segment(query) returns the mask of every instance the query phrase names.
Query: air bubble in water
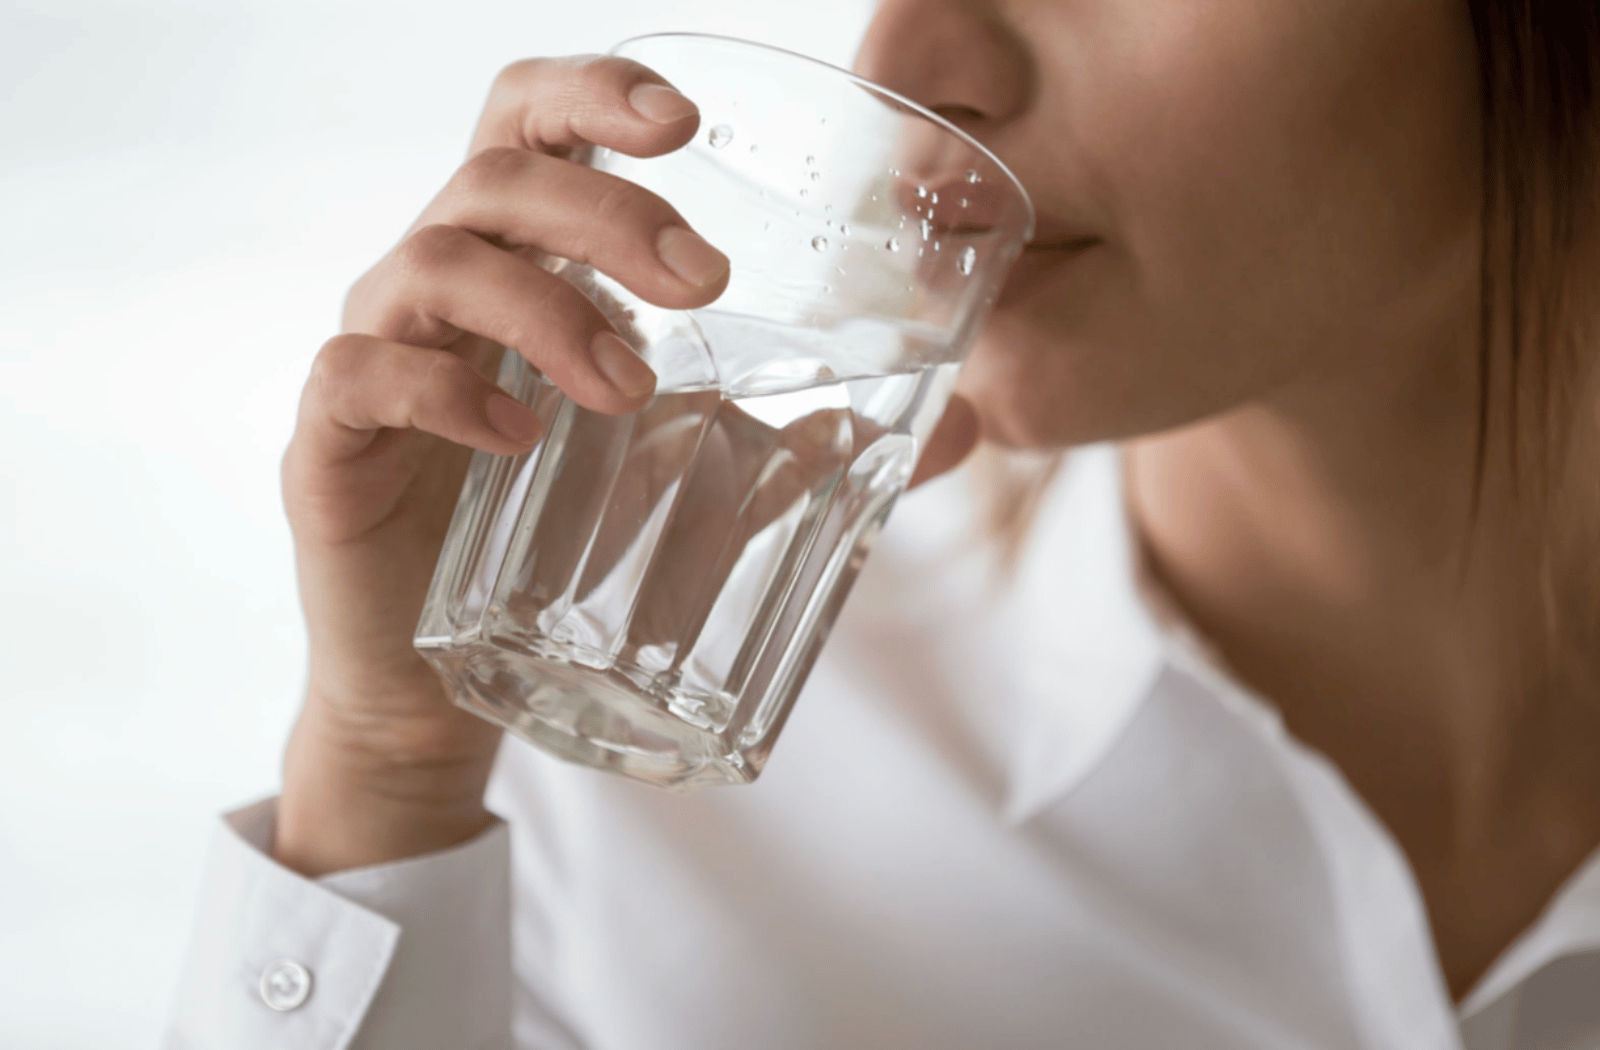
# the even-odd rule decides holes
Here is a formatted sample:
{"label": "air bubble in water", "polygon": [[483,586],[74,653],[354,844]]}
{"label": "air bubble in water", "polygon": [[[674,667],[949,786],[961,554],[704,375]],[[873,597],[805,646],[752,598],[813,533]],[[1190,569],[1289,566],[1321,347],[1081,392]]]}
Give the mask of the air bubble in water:
{"label": "air bubble in water", "polygon": [[982,181],[982,178],[977,171],[970,169],[966,173],[966,181],[970,184],[976,184]]}
{"label": "air bubble in water", "polygon": [[826,251],[829,246],[828,238],[820,235],[812,238],[811,245],[814,250],[820,252]]}
{"label": "air bubble in water", "polygon": [[976,251],[972,246],[966,246],[958,253],[956,262],[957,268],[962,275],[970,275],[973,271],[976,259]]}
{"label": "air bubble in water", "polygon": [[886,249],[892,252],[898,252],[900,249],[898,238],[892,237],[887,240],[885,247]]}
{"label": "air bubble in water", "polygon": [[930,239],[931,235],[931,223],[926,219],[922,219],[920,225],[920,229],[922,240],[926,241]]}
{"label": "air bubble in water", "polygon": [[710,129],[708,136],[708,143],[712,148],[721,149],[728,145],[734,139],[734,131],[729,125],[721,124]]}

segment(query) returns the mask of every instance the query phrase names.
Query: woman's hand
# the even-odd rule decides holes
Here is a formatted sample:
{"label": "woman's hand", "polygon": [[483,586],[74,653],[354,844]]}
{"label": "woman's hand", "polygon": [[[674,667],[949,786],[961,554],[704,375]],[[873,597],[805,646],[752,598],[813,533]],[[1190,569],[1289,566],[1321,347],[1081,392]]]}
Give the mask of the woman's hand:
{"label": "woman's hand", "polygon": [[[651,303],[679,310],[707,305],[727,286],[728,260],[691,231],[671,205],[637,185],[568,161],[572,149],[592,143],[635,156],[655,156],[684,146],[699,126],[695,106],[645,67],[607,56],[517,62],[498,77],[465,163],[397,246],[355,285],[346,307],[345,332],[322,347],[302,396],[298,425],[283,464],[284,499],[295,540],[301,594],[309,631],[310,673],[306,703],[289,742],[274,852],[281,861],[309,875],[394,860],[462,843],[490,824],[482,799],[500,731],[452,705],[444,684],[412,648],[412,637],[472,449],[510,455],[530,449],[542,423],[487,379],[505,346],[519,352],[577,403],[602,413],[630,412],[649,402],[655,378],[581,292],[537,264],[545,254],[592,265]],[[969,405],[956,401],[919,465],[919,481],[955,464],[972,445],[977,428]]]}
{"label": "woman's hand", "polygon": [[643,66],[611,57],[520,61],[498,76],[467,160],[395,249],[356,283],[346,307],[345,332],[321,348],[303,393],[297,427],[283,464],[284,499],[292,529],[311,648],[307,700],[289,743],[274,853],[288,865],[311,875],[415,855],[463,842],[490,824],[481,800],[500,731],[452,705],[444,685],[412,648],[413,633],[471,450],[520,454],[535,444],[541,422],[487,379],[504,345],[518,351],[580,405],[609,414],[636,410],[649,399],[655,379],[584,295],[536,264],[541,252],[590,264],[652,303],[673,309],[703,306],[727,284],[728,260],[692,232],[669,204],[634,184],[565,160],[572,148],[591,143],[636,156],[664,154],[685,144],[699,125],[695,106]]}

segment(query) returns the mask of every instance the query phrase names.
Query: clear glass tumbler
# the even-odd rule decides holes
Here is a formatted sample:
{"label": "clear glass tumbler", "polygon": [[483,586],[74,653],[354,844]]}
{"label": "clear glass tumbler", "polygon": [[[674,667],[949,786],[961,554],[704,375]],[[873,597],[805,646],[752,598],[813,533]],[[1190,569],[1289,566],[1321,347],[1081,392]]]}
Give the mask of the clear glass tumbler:
{"label": "clear glass tumbler", "polygon": [[685,312],[655,308],[589,267],[552,259],[548,266],[589,295],[660,377],[654,401],[630,416],[604,416],[575,406],[515,352],[504,353],[499,385],[538,412],[548,429],[532,452],[509,458],[477,453],[472,460],[416,634],[416,647],[449,682],[459,704],[557,755],[672,790],[755,780],[864,558],[948,400],[960,361],[1033,226],[1032,204],[1016,178],[984,147],[930,111],[842,70],[767,46],[691,33],[630,39],[612,52],[651,67],[699,105],[702,124],[690,145],[646,161],[595,148],[575,159],[658,192],[732,261],[730,285],[711,307]]}

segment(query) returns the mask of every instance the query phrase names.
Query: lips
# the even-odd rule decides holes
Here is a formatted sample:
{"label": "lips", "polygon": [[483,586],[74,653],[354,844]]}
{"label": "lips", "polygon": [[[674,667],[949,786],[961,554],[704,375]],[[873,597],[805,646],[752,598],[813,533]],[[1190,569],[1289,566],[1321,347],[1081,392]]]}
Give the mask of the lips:
{"label": "lips", "polygon": [[1031,242],[1009,271],[996,305],[997,309],[1003,309],[1029,297],[1060,276],[1062,270],[1072,264],[1099,243],[1097,239],[1085,237],[1068,237],[1060,240]]}

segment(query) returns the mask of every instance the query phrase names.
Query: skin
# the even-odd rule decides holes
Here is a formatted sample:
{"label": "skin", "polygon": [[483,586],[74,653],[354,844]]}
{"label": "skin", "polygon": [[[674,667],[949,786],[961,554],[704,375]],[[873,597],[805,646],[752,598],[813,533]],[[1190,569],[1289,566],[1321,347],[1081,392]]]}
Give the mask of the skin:
{"label": "skin", "polygon": [[[1241,680],[1277,705],[1293,733],[1330,757],[1397,838],[1419,877],[1449,987],[1460,997],[1600,842],[1599,657],[1584,651],[1582,629],[1551,641],[1529,614],[1536,568],[1498,416],[1476,525],[1471,516],[1477,419],[1478,86],[1471,26],[1463,0],[1354,0],[1336,5],[1265,0],[886,0],[862,44],[857,70],[941,111],[995,148],[1033,191],[1042,225],[963,374],[963,390],[918,468],[923,478],[955,465],[979,436],[1030,448],[1126,438],[1130,509],[1152,569]],[[311,642],[311,686],[287,753],[275,854],[309,875],[415,855],[469,840],[492,821],[482,804],[498,733],[455,707],[409,643],[470,447],[508,454],[531,446],[538,422],[497,397],[482,374],[496,342],[515,347],[588,408],[630,412],[649,398],[607,380],[588,343],[605,325],[592,306],[528,261],[534,248],[594,263],[652,301],[682,308],[711,302],[727,280],[713,253],[688,281],[663,264],[658,233],[682,223],[663,201],[562,160],[581,141],[647,156],[682,146],[698,127],[693,109],[654,89],[636,110],[629,93],[660,78],[629,63],[594,58],[519,62],[497,79],[466,164],[395,249],[353,288],[343,334],[325,345],[307,385],[283,476]],[[1567,622],[1593,627],[1594,501],[1577,500],[1558,524],[1556,608]],[[1593,475],[1596,445],[1579,443],[1578,466]],[[1591,387],[1576,402],[1600,421]]]}

